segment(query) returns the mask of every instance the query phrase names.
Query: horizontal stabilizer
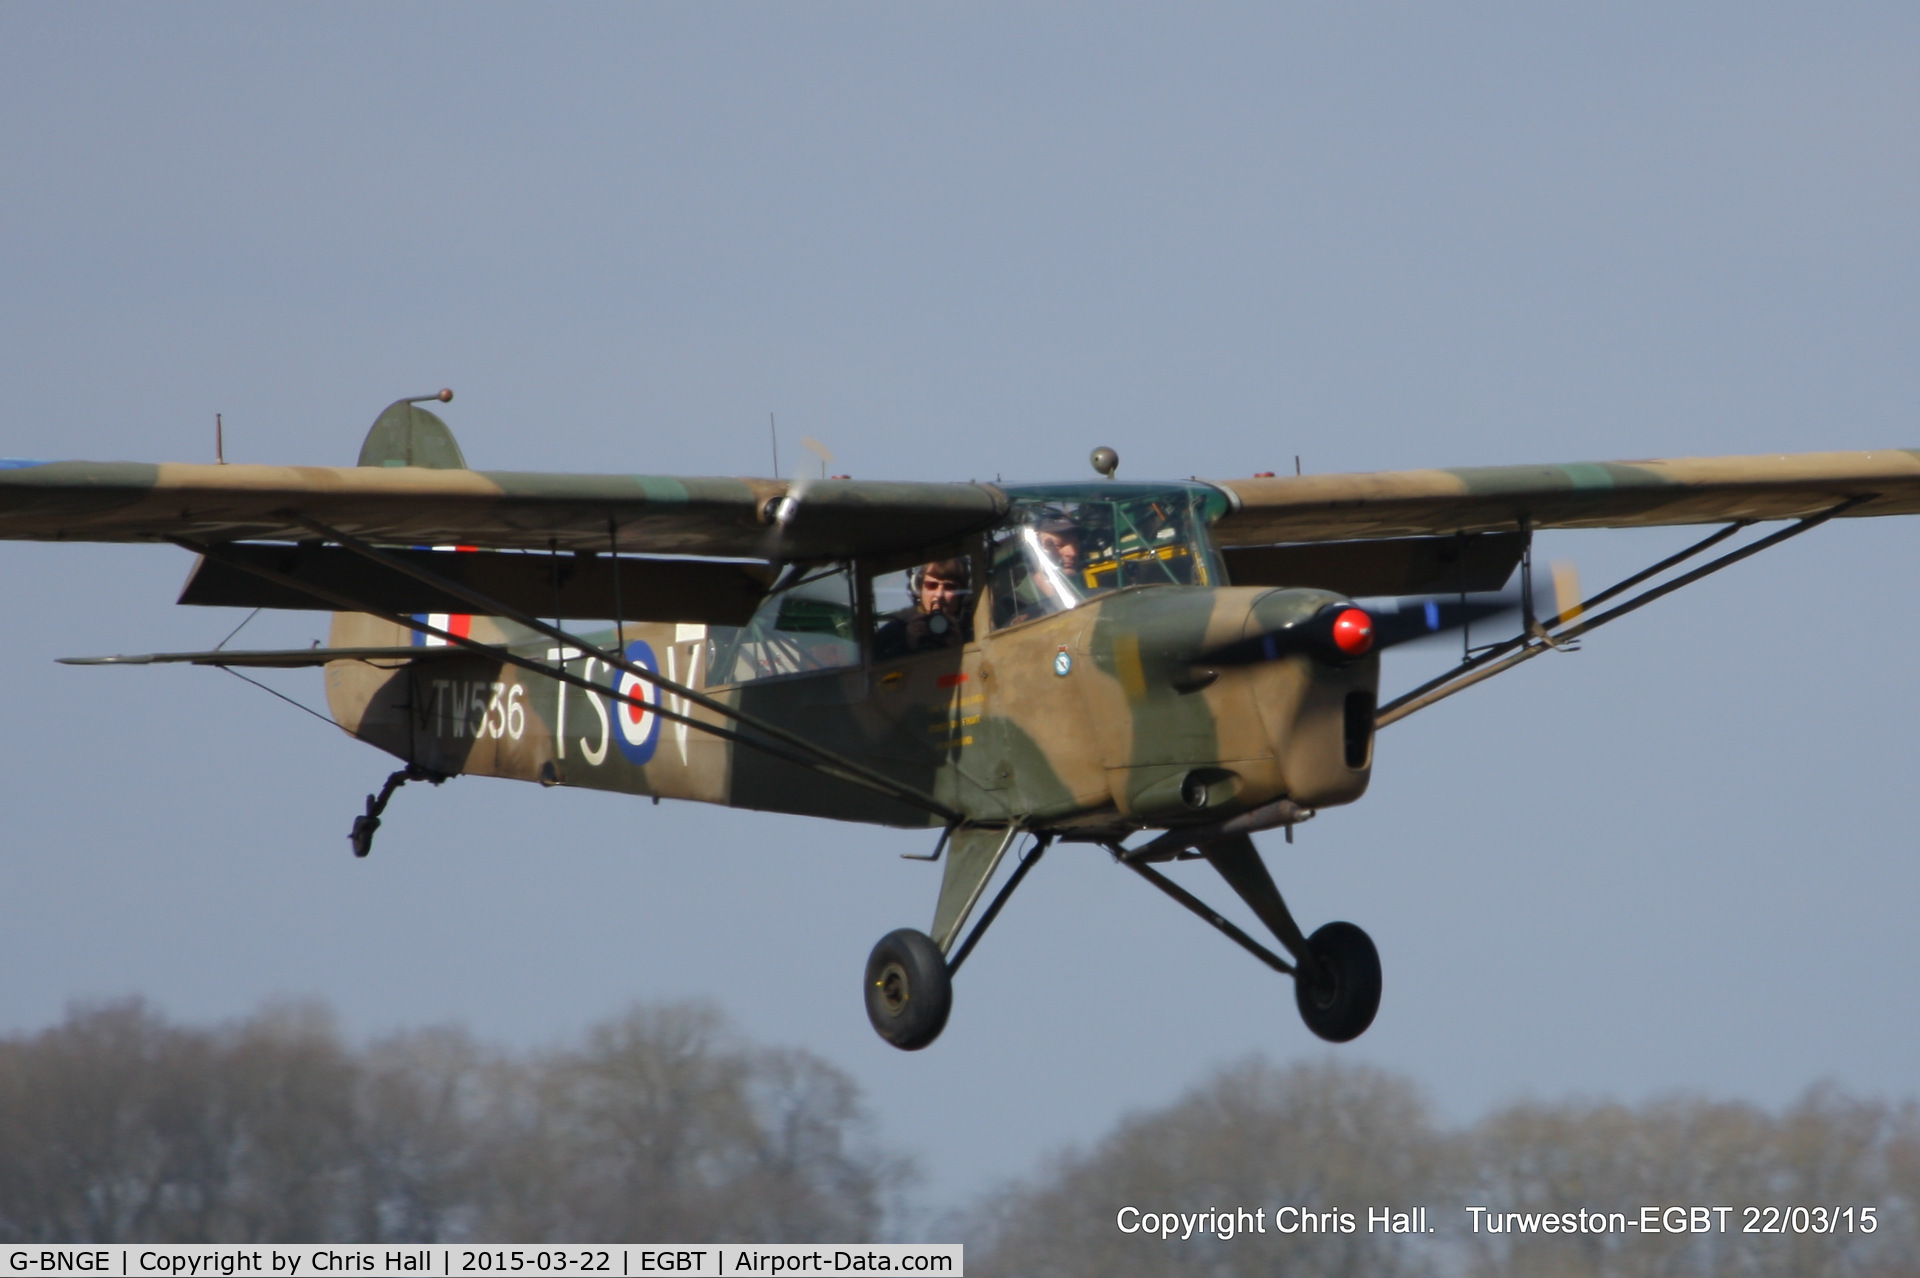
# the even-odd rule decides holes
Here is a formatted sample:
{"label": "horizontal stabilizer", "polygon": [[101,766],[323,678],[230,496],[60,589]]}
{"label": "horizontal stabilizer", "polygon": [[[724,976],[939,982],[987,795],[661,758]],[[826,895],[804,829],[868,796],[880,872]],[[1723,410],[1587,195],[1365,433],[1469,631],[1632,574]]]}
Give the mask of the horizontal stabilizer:
{"label": "horizontal stabilizer", "polygon": [[413,661],[465,655],[472,650],[462,647],[387,646],[258,650],[227,649],[206,651],[58,658],[61,664],[94,666],[167,664],[180,663],[200,665],[265,668],[297,668],[323,666],[331,662],[344,660],[379,661]]}
{"label": "horizontal stabilizer", "polygon": [[[760,565],[692,560],[620,558],[617,575],[611,557],[475,551],[396,549],[382,552],[395,560],[465,587],[520,613],[547,618],[745,625],[763,599],[770,572]],[[221,560],[200,559],[177,602],[191,605],[335,611],[339,604],[242,568],[240,562],[352,599],[367,608],[402,615],[479,613],[471,601],[341,547],[310,544],[234,543],[223,547]]]}

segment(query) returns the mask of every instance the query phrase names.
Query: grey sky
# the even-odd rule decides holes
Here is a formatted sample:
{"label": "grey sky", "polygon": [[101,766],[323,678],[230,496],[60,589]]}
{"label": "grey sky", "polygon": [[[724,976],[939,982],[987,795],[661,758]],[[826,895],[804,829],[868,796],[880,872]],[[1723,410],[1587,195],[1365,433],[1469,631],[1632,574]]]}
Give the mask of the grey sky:
{"label": "grey sky", "polygon": [[[455,386],[448,419],[477,467],[766,474],[766,413],[778,411],[789,470],[811,434],[861,478],[1079,477],[1096,442],[1120,450],[1123,478],[1396,467],[1919,445],[1920,20],[1909,6],[1541,6],[87,7],[0,8],[0,456],[206,460],[221,411],[231,460],[344,464],[388,400]],[[860,1079],[887,1138],[921,1156],[933,1199],[950,1200],[1250,1052],[1318,1054],[1281,982],[1092,850],[1061,849],[1034,874],[959,981],[952,1026],[933,1050],[900,1056],[866,1029],[856,975],[875,938],[929,920],[938,871],[896,859],[928,837],[474,780],[402,792],[368,863],[348,856],[347,824],[389,761],[219,672],[69,670],[55,655],[210,645],[239,618],[171,607],[188,560],[172,549],[4,545],[0,1030],[46,1025],[70,998],[142,992],[180,1018],[230,1017],[277,992],[325,996],[355,1033],[452,1019],[514,1044],[548,1040],[636,998],[713,998],[754,1038],[810,1046]],[[1511,1095],[1703,1089],[1776,1103],[1819,1076],[1898,1094],[1920,1077],[1920,877],[1914,874],[1919,525],[1870,520],[1822,530],[1382,735],[1372,794],[1268,851],[1302,917],[1360,921],[1380,943],[1387,989],[1377,1026],[1342,1053],[1411,1074],[1455,1117]],[[1680,545],[1682,532],[1554,537],[1593,583]],[[250,642],[305,642],[320,621],[256,622]],[[1438,657],[1390,661],[1385,686],[1406,687]],[[275,685],[319,704],[316,675]]]}

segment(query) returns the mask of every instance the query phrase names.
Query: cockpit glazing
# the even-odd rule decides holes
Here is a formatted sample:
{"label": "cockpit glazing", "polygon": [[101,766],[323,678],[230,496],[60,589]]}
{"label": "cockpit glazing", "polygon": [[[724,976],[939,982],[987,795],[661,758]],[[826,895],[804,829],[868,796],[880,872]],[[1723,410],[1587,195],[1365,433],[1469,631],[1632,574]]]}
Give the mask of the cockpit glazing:
{"label": "cockpit glazing", "polygon": [[1109,482],[1007,488],[1013,504],[1007,518],[991,535],[989,583],[996,629],[1060,612],[1115,590],[1152,585],[1222,585],[1225,579],[1206,527],[1227,508],[1222,492],[1206,485],[1126,484]]}

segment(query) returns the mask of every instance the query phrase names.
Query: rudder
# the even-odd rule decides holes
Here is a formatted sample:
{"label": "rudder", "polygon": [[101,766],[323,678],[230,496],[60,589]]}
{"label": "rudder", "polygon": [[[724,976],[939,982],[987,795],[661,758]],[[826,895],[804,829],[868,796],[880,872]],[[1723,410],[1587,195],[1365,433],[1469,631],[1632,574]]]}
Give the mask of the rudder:
{"label": "rudder", "polygon": [[[434,395],[401,399],[388,406],[377,418],[366,435],[356,465],[362,467],[415,467],[433,469],[467,469],[466,461],[452,432],[443,419],[421,405],[430,402],[451,403],[452,390],[443,390]],[[416,640],[414,631],[367,614],[337,612],[332,617],[328,642],[330,647],[374,647],[410,645]],[[328,679],[329,705],[336,721],[353,730],[377,681],[356,677],[344,670]]]}

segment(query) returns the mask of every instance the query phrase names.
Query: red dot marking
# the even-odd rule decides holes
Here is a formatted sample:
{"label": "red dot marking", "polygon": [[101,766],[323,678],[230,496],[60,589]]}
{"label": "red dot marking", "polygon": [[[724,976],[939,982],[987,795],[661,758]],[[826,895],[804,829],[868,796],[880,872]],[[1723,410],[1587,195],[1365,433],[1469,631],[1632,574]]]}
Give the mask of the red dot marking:
{"label": "red dot marking", "polygon": [[[644,701],[643,682],[629,673],[623,678],[619,691],[624,696]],[[633,701],[622,701],[621,705],[629,723],[635,727],[640,726],[650,709],[637,704]]]}

